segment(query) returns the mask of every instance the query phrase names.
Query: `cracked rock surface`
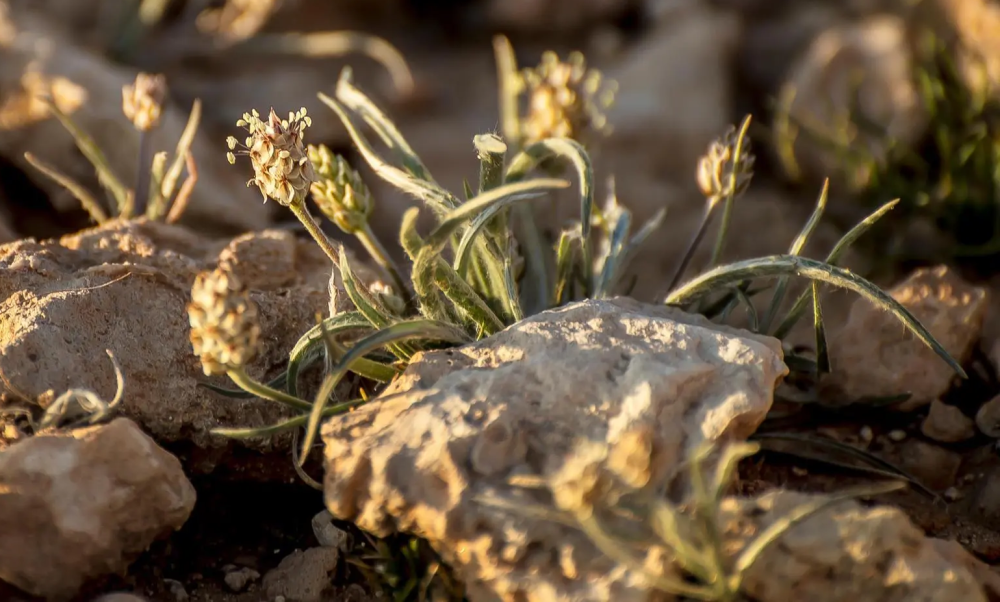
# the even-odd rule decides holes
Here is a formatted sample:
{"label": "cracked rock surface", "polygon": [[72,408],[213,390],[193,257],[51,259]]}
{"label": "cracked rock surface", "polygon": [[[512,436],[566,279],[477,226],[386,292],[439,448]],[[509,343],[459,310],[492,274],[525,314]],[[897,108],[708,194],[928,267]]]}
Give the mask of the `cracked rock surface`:
{"label": "cracked rock surface", "polygon": [[328,422],[323,429],[326,458],[325,497],[330,512],[380,536],[401,529],[427,538],[468,587],[472,600],[649,600],[641,578],[620,566],[609,565],[581,533],[557,524],[483,506],[476,497],[524,494],[523,501],[532,501],[532,491],[513,492],[506,480],[515,477],[541,478],[553,484],[582,441],[616,448],[609,459],[609,468],[634,487],[663,487],[673,482],[690,451],[704,440],[744,439],[756,429],[771,405],[774,386],[786,373],[778,340],[719,325],[676,309],[619,299],[581,302],[533,316],[488,339],[457,349],[423,354],[415,358],[402,377],[374,403]]}

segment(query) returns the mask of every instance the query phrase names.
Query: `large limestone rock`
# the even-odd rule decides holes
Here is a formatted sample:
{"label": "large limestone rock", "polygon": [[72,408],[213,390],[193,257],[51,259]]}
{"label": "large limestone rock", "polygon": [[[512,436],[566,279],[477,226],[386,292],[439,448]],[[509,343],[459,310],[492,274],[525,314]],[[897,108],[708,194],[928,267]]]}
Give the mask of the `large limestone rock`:
{"label": "large limestone rock", "polygon": [[[467,585],[472,600],[646,600],[645,586],[635,573],[607,563],[580,532],[516,513],[487,508],[476,497],[511,493],[508,477],[536,477],[553,482],[581,443],[607,444],[622,452],[612,462],[634,486],[655,488],[673,482],[690,451],[705,440],[744,439],[756,429],[770,407],[775,383],[787,373],[777,340],[719,325],[675,309],[617,299],[577,303],[531,317],[484,341],[461,348],[419,355],[400,379],[375,402],[327,423],[322,430],[326,448],[325,497],[330,512],[380,536],[400,529],[426,537]],[[529,503],[534,494],[521,491]]]}
{"label": "large limestone rock", "polygon": [[[142,221],[114,223],[50,241],[23,240],[0,247],[0,404],[31,402],[44,407],[65,390],[82,387],[93,390],[104,399],[110,399],[115,387],[115,378],[103,350],[110,349],[121,364],[125,382],[125,395],[120,410],[161,442],[192,442],[191,454],[220,453],[228,449],[227,441],[208,432],[218,426],[264,426],[286,415],[283,406],[260,399],[228,399],[198,385],[203,381],[235,389],[226,377],[206,377],[192,352],[186,308],[195,274],[218,264],[228,265],[248,287],[260,310],[262,349],[247,371],[256,378],[267,380],[279,373],[299,336],[315,324],[316,312],[328,313],[330,262],[311,240],[299,240],[290,232],[274,230],[248,234],[232,240],[207,240],[182,227]],[[263,439],[253,445],[266,451],[282,441]],[[210,470],[220,458],[209,454],[200,468]]]}
{"label": "large limestone rock", "polygon": [[[942,542],[928,538],[898,509],[885,506],[867,508],[854,501],[844,501],[832,505],[792,527],[775,542],[766,548],[748,570],[743,581],[744,593],[758,602],[785,602],[791,600],[807,600],[811,602],[852,602],[856,601],[901,602],[949,602],[953,600],[984,602],[988,599],[978,578],[980,572],[990,572],[964,550],[946,549]],[[750,540],[803,504],[815,501],[815,496],[787,491],[774,491],[752,499],[728,498],[722,503],[720,521],[724,529],[724,538],[730,548],[742,550]]]}
{"label": "large limestone rock", "polygon": [[51,600],[69,600],[88,579],[123,571],[155,539],[183,526],[194,506],[196,494],[176,458],[157,446],[134,422],[121,417],[108,424],[68,432],[38,435],[0,451],[0,578],[32,594]]}
{"label": "large limestone rock", "polygon": [[[899,407],[910,410],[925,406],[941,396],[949,389],[955,374],[932,350],[912,336],[894,317],[863,300],[858,300],[852,308],[847,322],[830,340],[830,356],[833,370],[828,383],[849,401],[868,396],[876,397],[897,395],[906,392],[912,393],[912,397]],[[968,359],[981,334],[989,297],[987,290],[970,284],[944,265],[918,270],[889,290],[889,294],[913,314],[954,358],[963,363]]]}

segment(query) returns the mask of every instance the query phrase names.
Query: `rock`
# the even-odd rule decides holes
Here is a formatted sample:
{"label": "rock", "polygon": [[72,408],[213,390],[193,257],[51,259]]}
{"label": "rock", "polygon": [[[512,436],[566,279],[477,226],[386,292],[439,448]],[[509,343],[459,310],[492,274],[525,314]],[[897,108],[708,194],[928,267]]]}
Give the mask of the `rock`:
{"label": "rock", "polygon": [[1000,471],[994,468],[989,470],[976,486],[971,506],[972,513],[987,527],[994,530],[1000,529]]}
{"label": "rock", "polygon": [[585,27],[603,23],[609,23],[623,15],[630,9],[637,8],[641,1],[628,0],[487,0],[485,8],[485,14],[492,30],[516,33],[564,34],[578,32]]}
{"label": "rock", "polygon": [[130,593],[124,592],[117,592],[113,593],[109,593],[94,599],[92,602],[147,602],[146,598]]}
{"label": "rock", "polygon": [[[780,95],[792,101],[786,106],[792,118],[828,139],[841,141],[844,135],[844,121],[852,110],[860,111],[865,121],[876,124],[893,140],[904,145],[914,145],[925,133],[929,119],[914,78],[914,61],[909,40],[907,22],[903,17],[881,15],[859,22],[831,26],[814,40],[808,51],[794,65]],[[785,121],[780,110],[774,127],[779,144],[793,143],[795,165],[786,165],[794,176],[819,181],[826,177],[843,178],[855,188],[867,185],[869,174],[863,172],[843,173],[843,160],[822,143],[813,141],[811,135],[793,126],[789,133],[796,137],[789,139],[781,124]],[[863,147],[877,159],[883,159],[889,150],[884,136],[857,127],[856,138],[850,141],[852,147]]]}
{"label": "rock", "polygon": [[939,400],[935,400],[930,403],[928,414],[922,423],[921,428],[922,433],[929,438],[944,443],[954,443],[964,441],[975,436],[975,422],[964,414],[958,407],[944,403]]}
{"label": "rock", "polygon": [[185,587],[184,584],[179,581],[172,579],[164,579],[163,582],[172,598],[173,602],[188,602],[190,596]]}
{"label": "rock", "polygon": [[922,485],[937,491],[942,491],[956,484],[959,470],[962,463],[962,456],[958,453],[918,439],[910,439],[900,445],[898,451],[898,465],[901,469],[915,477]]}
{"label": "rock", "polygon": [[[857,300],[851,310],[847,323],[830,338],[830,354],[833,370],[829,380],[848,399],[890,396],[910,391],[912,398],[897,407],[906,412],[928,405],[948,390],[955,375],[951,368],[931,350],[905,330],[895,317],[863,300]],[[988,301],[987,290],[969,284],[946,266],[919,269],[887,292],[914,315],[954,358],[963,363],[968,359],[979,337]]]}
{"label": "rock", "polygon": [[995,396],[987,402],[983,404],[977,412],[975,420],[976,425],[982,433],[990,437],[996,438],[1000,438],[1000,396]]}
{"label": "rock", "polygon": [[0,453],[0,479],[5,491],[0,500],[0,578],[34,595],[53,600],[70,599],[87,580],[122,571],[157,538],[180,528],[191,514],[197,493],[182,471],[179,461],[154,443],[134,422],[121,417],[108,424],[52,434],[41,434],[14,445]]}
{"label": "rock", "polygon": [[263,581],[263,588],[268,598],[272,600],[282,595],[288,602],[319,602],[324,599],[323,593],[332,583],[331,575],[336,569],[340,561],[340,553],[337,548],[325,547],[318,547],[300,551],[296,551],[284,558],[277,567],[266,574]]}
{"label": "rock", "polygon": [[[694,177],[698,160],[713,139],[721,135],[730,124],[733,111],[729,67],[739,36],[739,23],[733,14],[715,10],[702,4],[683,11],[651,32],[614,67],[606,70],[606,75],[620,85],[614,104],[608,111],[608,119],[614,130],[601,152],[609,164],[600,173],[615,173],[620,185],[625,186],[638,171],[680,185],[686,190],[696,190]],[[629,194],[627,187],[621,189],[623,201],[639,215],[652,215],[662,204],[662,198],[645,199]]]}
{"label": "rock", "polygon": [[[744,576],[743,587],[747,596],[760,602],[785,602],[789,600],[808,600],[812,602],[844,602],[855,600],[948,602],[955,600],[986,602],[987,597],[968,565],[973,559],[964,551],[951,550],[942,555],[936,541],[927,537],[898,509],[885,506],[866,508],[853,500],[835,503],[793,526],[775,542],[766,547]],[[720,507],[727,549],[742,549],[754,537],[801,505],[815,500],[816,496],[786,491],[774,491],[753,499],[726,498]]]}
{"label": "rock", "polygon": [[[327,313],[330,262],[311,240],[297,240],[291,232],[269,231],[244,235],[232,240],[205,240],[183,227],[140,221],[114,223],[50,241],[25,240],[0,247],[0,378],[3,404],[28,399],[44,407],[65,390],[82,386],[109,400],[115,387],[114,375],[102,352],[110,348],[122,367],[126,392],[120,410],[162,443],[190,442],[191,470],[208,472],[222,460],[233,442],[210,434],[211,429],[222,426],[263,426],[286,416],[284,407],[264,400],[227,398],[198,385],[203,381],[235,389],[227,377],[205,377],[191,347],[186,307],[195,275],[220,263],[227,265],[245,282],[260,310],[262,349],[247,371],[263,381],[274,377],[300,335],[315,324],[316,312]],[[274,449],[281,439],[238,443],[263,451]],[[362,264],[355,262],[362,280],[371,278]]]}
{"label": "rock", "polygon": [[916,20],[936,33],[940,39],[950,44],[958,70],[972,89],[994,95],[1000,93],[1000,43],[997,38],[997,32],[1000,28],[1000,8],[994,0],[930,0],[916,4]]}
{"label": "rock", "polygon": [[322,430],[326,455],[325,500],[330,513],[380,537],[401,530],[426,538],[469,589],[469,599],[582,600],[648,600],[640,578],[629,570],[608,564],[581,532],[514,512],[485,507],[476,500],[480,496],[506,496],[518,504],[533,503],[532,491],[510,487],[508,478],[540,478],[554,486],[580,444],[608,445],[614,450],[609,465],[626,482],[655,489],[673,482],[690,451],[701,442],[745,438],[757,428],[770,407],[776,382],[786,374],[778,340],[719,325],[669,307],[645,305],[623,298],[575,303],[530,317],[483,341],[455,349],[417,355],[402,376],[372,404],[327,422]]}
{"label": "rock", "polygon": [[[6,51],[0,67],[0,87],[4,92],[0,97],[0,153],[24,171],[52,200],[58,209],[77,208],[79,203],[70,194],[27,163],[23,154],[28,151],[89,187],[96,194],[100,190],[92,166],[78,150],[71,136],[35,96],[50,93],[55,104],[91,136],[102,150],[113,171],[128,186],[132,186],[137,172],[138,134],[122,113],[122,86],[133,81],[136,74],[114,65],[83,47],[77,46],[29,9],[13,7],[7,2],[0,13],[0,40]],[[231,232],[267,227],[271,209],[243,185],[249,175],[225,163],[223,137],[215,140],[206,135],[202,126],[192,146],[192,152],[198,166],[198,180],[183,221],[207,230]],[[186,123],[192,105],[176,106],[168,101],[164,107],[160,127],[151,133],[153,149],[173,152]]]}
{"label": "rock", "polygon": [[321,546],[336,548],[340,550],[346,550],[349,544],[350,539],[350,535],[346,532],[336,527],[332,522],[333,518],[329,511],[324,509],[313,517],[311,524],[314,535]]}
{"label": "rock", "polygon": [[237,568],[234,567],[233,570],[227,571],[224,576],[224,581],[226,585],[231,591],[239,593],[245,590],[252,583],[259,579],[260,575],[256,570],[247,567]]}

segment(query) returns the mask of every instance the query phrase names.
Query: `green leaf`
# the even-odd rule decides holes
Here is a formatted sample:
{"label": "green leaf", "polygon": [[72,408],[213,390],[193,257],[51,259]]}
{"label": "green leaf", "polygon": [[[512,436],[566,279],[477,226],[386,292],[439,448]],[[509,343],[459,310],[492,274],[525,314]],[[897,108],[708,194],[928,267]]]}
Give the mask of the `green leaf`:
{"label": "green leaf", "polygon": [[[332,391],[347,372],[351,364],[358,359],[378,349],[411,340],[435,340],[458,344],[469,343],[468,335],[448,324],[429,320],[417,319],[393,324],[358,341],[341,359],[332,369],[324,380],[325,389]],[[329,397],[321,397],[313,404],[307,425],[305,438],[303,442],[300,463],[304,462],[319,430],[320,420],[325,416],[324,412]]]}
{"label": "green leaf", "polygon": [[[835,267],[843,255],[856,240],[865,233],[883,216],[898,204],[899,198],[885,204],[855,226],[838,241],[824,262]],[[803,314],[809,301],[809,297],[812,293],[812,288],[807,288],[796,301],[783,321],[775,331],[773,336],[782,340],[791,330]]]}
{"label": "green leaf", "polygon": [[557,157],[569,160],[576,170],[579,179],[580,197],[581,248],[582,262],[586,266],[585,295],[589,296],[593,286],[591,270],[592,259],[591,234],[594,197],[594,180],[591,159],[583,146],[574,140],[567,138],[550,138],[532,144],[519,153],[511,160],[507,170],[506,181],[510,183],[523,180],[531,170],[544,160]]}
{"label": "green leaf", "polygon": [[[824,183],[814,211],[800,233],[793,242],[789,250],[789,255],[799,255],[807,243],[809,238],[820,222],[827,203],[829,186],[829,179],[827,178]],[[770,329],[784,299],[788,283],[788,277],[780,277],[778,281],[768,310],[761,325],[761,332],[766,334]]]}
{"label": "green leaf", "polygon": [[[323,339],[323,328],[334,337],[354,330],[370,331],[372,327],[371,323],[358,311],[342,313],[325,319],[322,324],[318,324],[305,333],[298,341],[291,351],[284,381],[288,384],[287,389],[291,395],[297,395],[297,381],[299,373],[313,361],[319,357],[319,353]],[[389,377],[376,380],[391,380],[392,376],[396,371],[386,366],[387,372],[380,375]]]}
{"label": "green leaf", "polygon": [[968,376],[960,365],[907,309],[889,295],[867,280],[836,266],[798,256],[774,255],[724,265],[702,274],[669,294],[664,303],[672,305],[683,305],[712,291],[732,283],[747,279],[778,276],[788,274],[816,280],[854,291],[881,309],[888,311],[904,324],[916,337],[933,350],[963,379]]}
{"label": "green leaf", "polygon": [[426,203],[429,208],[437,214],[442,215],[458,206],[459,202],[449,192],[432,182],[415,176],[389,164],[376,153],[371,145],[355,125],[352,118],[341,104],[323,93],[319,93],[319,99],[336,113],[344,125],[360,153],[379,177],[408,194]]}

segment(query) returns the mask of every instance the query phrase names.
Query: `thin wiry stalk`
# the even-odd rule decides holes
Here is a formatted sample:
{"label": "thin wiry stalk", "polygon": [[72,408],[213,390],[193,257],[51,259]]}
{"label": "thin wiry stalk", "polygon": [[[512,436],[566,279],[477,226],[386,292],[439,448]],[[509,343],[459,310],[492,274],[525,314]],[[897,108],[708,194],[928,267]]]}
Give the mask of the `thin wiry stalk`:
{"label": "thin wiry stalk", "polygon": [[960,365],[904,306],[873,284],[857,275],[836,266],[798,256],[774,255],[734,263],[718,267],[697,277],[668,295],[664,302],[670,305],[683,305],[725,285],[747,279],[787,275],[795,275],[823,282],[854,291],[881,309],[888,311],[903,323],[916,337],[933,350],[963,379],[968,376]]}
{"label": "thin wiry stalk", "polygon": [[[351,364],[358,359],[383,347],[412,340],[435,340],[458,344],[469,343],[469,338],[464,333],[448,324],[428,320],[418,319],[393,324],[358,341],[340,360],[327,375],[325,382],[331,383],[328,390],[332,391],[347,372]],[[319,428],[319,422],[323,417],[328,398],[318,398],[312,406],[303,443],[300,464],[305,461]]]}
{"label": "thin wiry stalk", "polygon": [[815,280],[810,283],[812,293],[814,321],[814,330],[816,353],[816,360],[817,372],[821,374],[830,372],[830,366],[826,335],[820,300],[818,293],[818,284]]}
{"label": "thin wiry stalk", "polygon": [[288,207],[303,225],[307,231],[332,262],[334,266],[338,266],[340,261],[338,249],[322,230],[320,226],[312,216],[305,203],[293,203]]}
{"label": "thin wiry stalk", "polygon": [[27,151],[24,156],[28,162],[42,173],[69,191],[80,203],[94,221],[100,225],[110,219],[98,200],[89,193],[83,185],[57,170],[54,166],[47,164]]}
{"label": "thin wiry stalk", "polygon": [[[135,215],[144,215],[148,207],[148,197],[150,189],[150,172],[152,157],[152,140],[149,132],[145,131],[139,131],[139,144],[138,165],[134,190],[132,212]],[[127,218],[132,216],[122,216]]]}
{"label": "thin wiry stalk", "polygon": [[174,198],[174,191],[181,176],[184,166],[188,167],[189,178],[192,171],[190,166],[194,159],[189,160],[193,143],[200,123],[202,108],[200,99],[194,99],[187,123],[177,143],[173,160],[164,177],[159,193],[166,199],[175,198],[174,205],[179,201],[180,193]]}
{"label": "thin wiry stalk", "polygon": [[[865,233],[883,216],[898,204],[899,198],[885,204],[855,226],[840,239],[826,258],[825,263],[836,266],[841,257],[856,240]],[[773,334],[777,339],[784,339],[800,318],[807,306],[813,289],[809,288],[798,297],[789,312]]]}
{"label": "thin wiry stalk", "polygon": [[728,186],[729,192],[725,199],[722,221],[710,259],[709,266],[714,268],[721,259],[728,232],[737,195],[737,180],[741,164],[746,158],[743,151],[744,143],[752,118],[748,115],[744,120],[741,126],[733,154],[733,164],[730,171]]}
{"label": "thin wiry stalk", "polygon": [[[376,329],[386,328],[394,318],[392,314],[379,300],[375,298],[357,278],[352,269],[346,255],[346,251],[341,247],[340,262],[341,278],[345,291],[352,303],[358,310],[371,324]],[[408,359],[417,351],[409,345],[399,344],[391,347],[394,354],[401,359]]]}
{"label": "thin wiry stalk", "polygon": [[177,194],[173,199],[166,217],[166,223],[171,224],[175,223],[181,218],[187,207],[194,188],[198,180],[198,170],[192,153],[189,150],[184,157],[188,175]]}
{"label": "thin wiry stalk", "polygon": [[[813,232],[820,222],[827,203],[829,184],[829,179],[825,179],[823,186],[815,208],[809,219],[794,241],[789,250],[789,255],[799,255],[804,248]],[[770,329],[784,299],[788,283],[788,277],[782,277],[778,279],[770,305],[760,326],[760,332],[767,333]]]}
{"label": "thin wiry stalk", "polygon": [[[373,232],[369,223],[365,222],[363,228],[355,233],[356,238],[360,241],[375,262],[392,282],[397,293],[405,300],[409,299],[408,291],[398,267],[380,241]],[[407,300],[406,305],[411,306]]]}

